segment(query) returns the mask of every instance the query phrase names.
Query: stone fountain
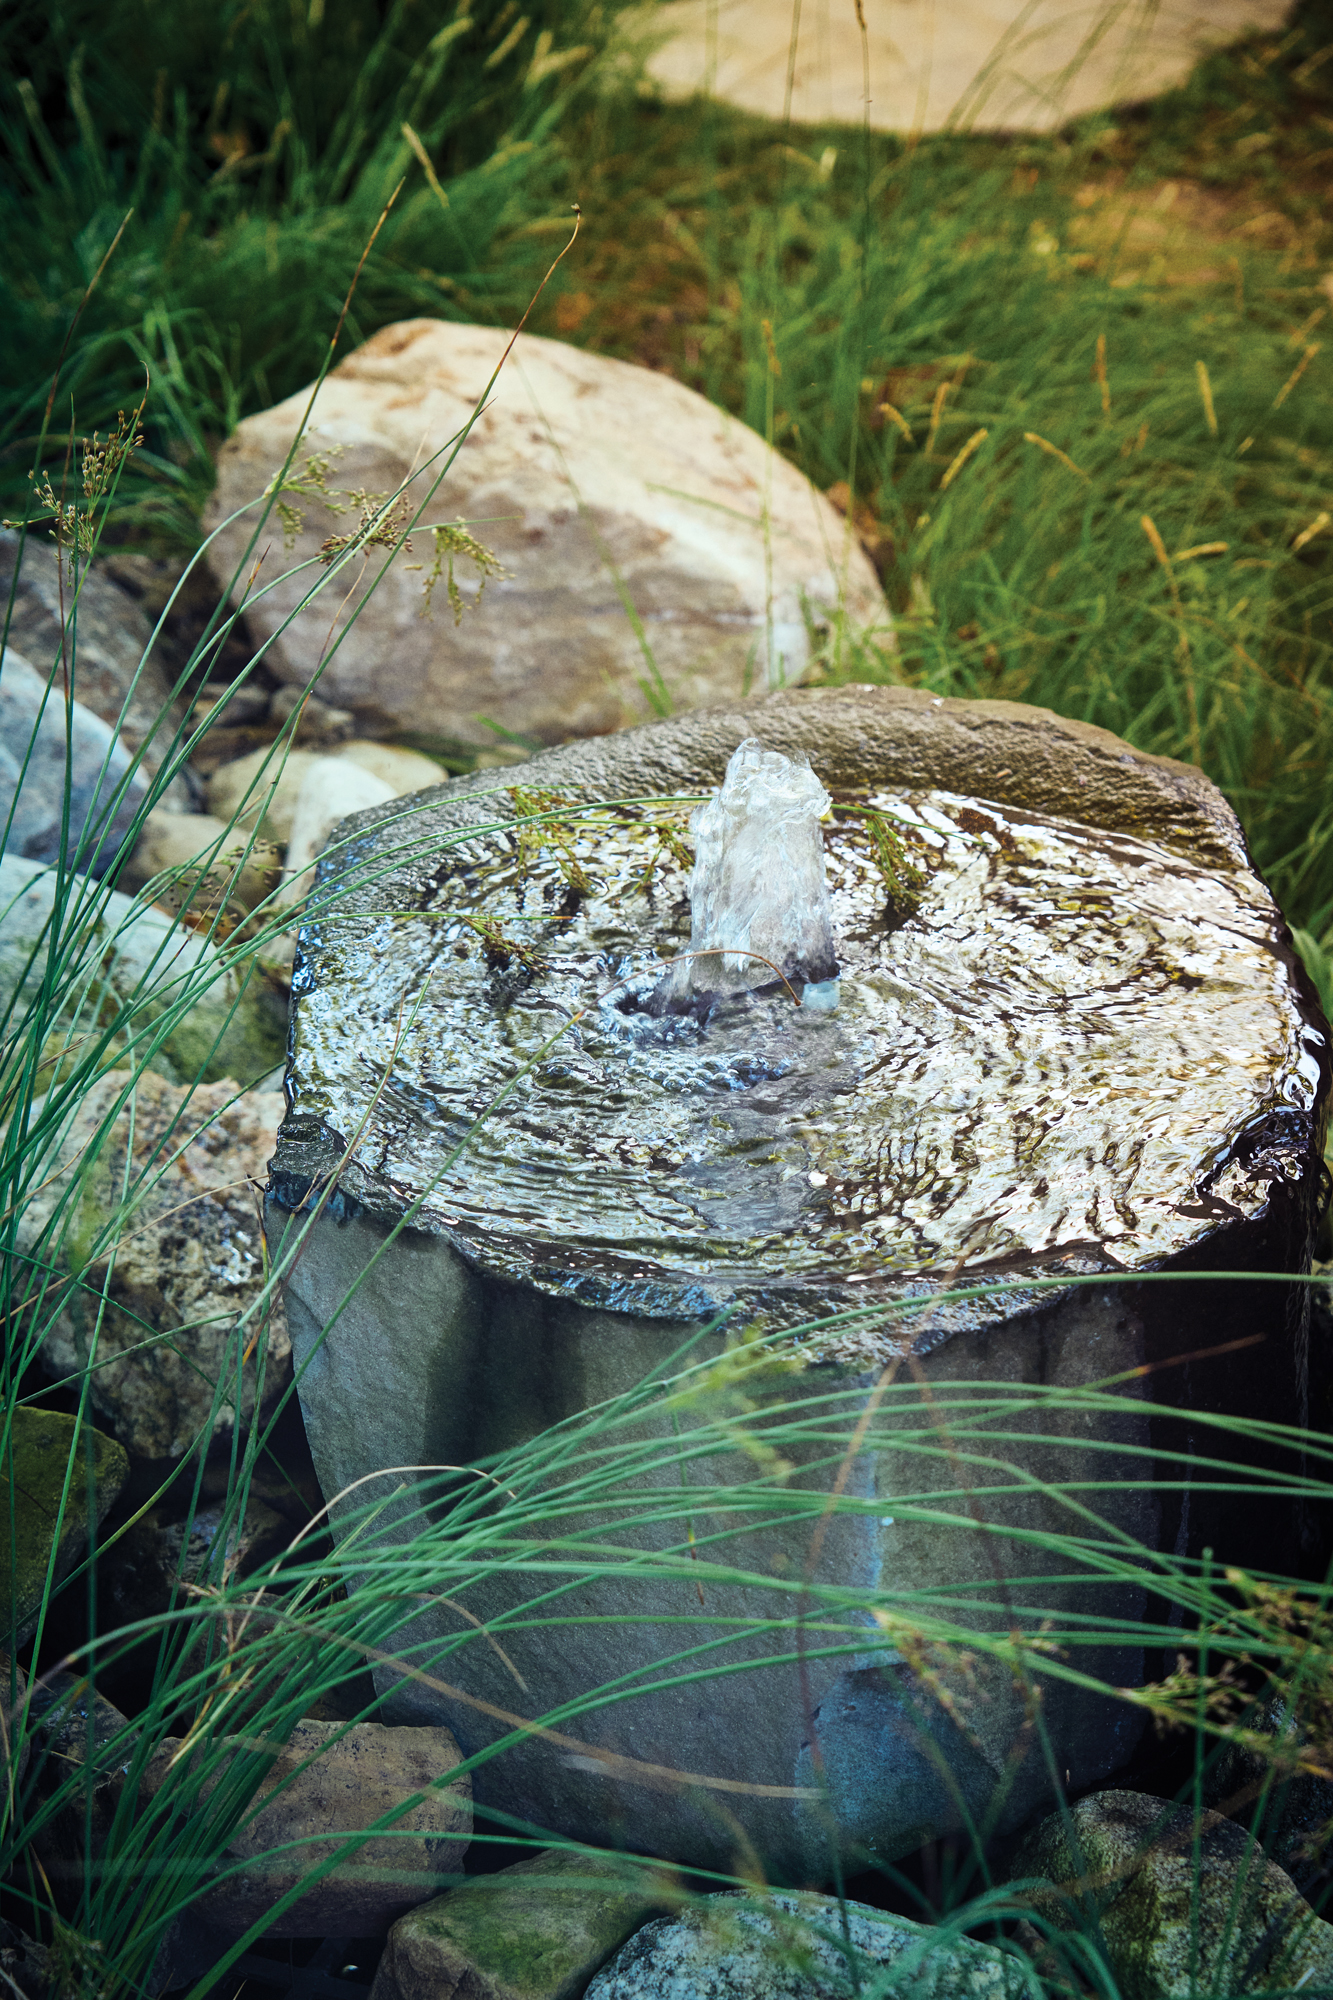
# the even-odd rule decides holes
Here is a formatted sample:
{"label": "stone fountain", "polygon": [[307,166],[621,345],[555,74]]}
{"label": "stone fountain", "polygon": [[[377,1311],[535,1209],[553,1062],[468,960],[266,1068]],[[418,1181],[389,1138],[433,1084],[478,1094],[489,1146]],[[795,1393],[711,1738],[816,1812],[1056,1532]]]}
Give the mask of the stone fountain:
{"label": "stone fountain", "polygon": [[[1143,1596],[1070,1578],[1068,1562],[995,1536],[1068,1530],[1070,1515],[1029,1482],[1094,1478],[1104,1533],[1195,1554],[1220,1531],[1199,1489],[1145,1490],[1162,1423],[1143,1411],[1143,1370],[1155,1402],[1299,1421],[1308,1370],[1303,1292],[1278,1285],[1132,1283],[1144,1274],[1308,1268],[1329,1080],[1328,1032],[1228,806],[1200,774],[1038,709],[856,687],[782,694],[548,752],[521,768],[517,792],[484,773],[345,821],[307,909],[294,988],[288,1098],[268,1199],[272,1242],[337,1179],[288,1284],[288,1313],[315,1465],[330,1497],[381,1466],[464,1464],[515,1445],[653,1376],[704,1326],[695,1360],[757,1331],[768,1364],[743,1383],[749,1410],[825,1396],[845,1428],[894,1382],[843,1477],[861,1512],[748,1527],[714,1552],[791,1590],[695,1588],[678,1571],[645,1584],[588,1571],[527,1624],[514,1623],[535,1587],[496,1572],[465,1596],[464,1614],[498,1631],[512,1666],[482,1637],[449,1654],[441,1677],[500,1709],[533,1715],[709,1639],[715,1677],[633,1695],[565,1724],[589,1754],[534,1737],[478,1768],[476,1803],[566,1833],[706,1864],[751,1848],[770,1872],[807,1880],[827,1870],[831,1844],[892,1857],[990,1807],[1015,1826],[1047,1796],[1027,1699],[1006,1668],[939,1663],[927,1678],[865,1618],[865,1651],[793,1662],[791,1636],[761,1624],[797,1613],[803,1576],[852,1590],[938,1593],[975,1629],[1138,1613]],[[1116,1379],[1122,1394],[1103,1417],[1032,1403],[993,1447],[980,1500],[930,1399],[959,1410],[977,1382],[1055,1390]],[[1135,1711],[1054,1677],[1043,1686],[1043,1722],[1074,1789],[1106,1777],[1134,1745]],[[504,1731],[476,1707],[398,1680],[391,1713],[447,1722],[469,1754]],[[459,1640],[456,1610],[422,1612],[401,1641],[421,1667]],[[1076,1664],[1117,1686],[1158,1671],[1134,1646],[1081,1649]],[[813,1446],[788,1475],[794,1489],[827,1491],[839,1458]],[[608,1766],[606,1752],[724,1781],[722,1792]],[[745,1477],[741,1452],[693,1467],[699,1486]],[[678,1519],[640,1543],[677,1549]],[[411,1224],[367,1272],[389,1232],[415,1204]]]}

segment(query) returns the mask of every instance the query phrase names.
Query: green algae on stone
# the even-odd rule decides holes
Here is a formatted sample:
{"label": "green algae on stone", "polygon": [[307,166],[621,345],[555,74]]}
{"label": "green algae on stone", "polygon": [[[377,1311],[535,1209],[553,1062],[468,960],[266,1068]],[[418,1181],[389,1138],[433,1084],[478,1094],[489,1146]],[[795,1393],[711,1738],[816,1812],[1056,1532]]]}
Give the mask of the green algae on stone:
{"label": "green algae on stone", "polygon": [[[129,1472],[127,1453],[111,1438],[85,1425],[76,1441],[77,1420],[56,1412],[22,1407],[13,1410],[9,1445],[0,1461],[0,1522],[9,1541],[8,1560],[0,1564],[0,1631],[16,1649],[25,1643],[35,1629],[48,1577],[58,1585],[80,1559],[88,1542],[90,1510],[98,1526],[123,1488]],[[62,1512],[61,1504],[72,1450],[76,1455]]]}
{"label": "green algae on stone", "polygon": [[1124,2000],[1192,2000],[1195,1994],[1333,1993],[1333,1924],[1321,1920],[1243,1826],[1205,1809],[1196,1820],[1187,1807],[1129,1791],[1106,1791],[1084,1798],[1067,1814],[1053,1814],[1027,1839],[1013,1866],[1014,1878],[1045,1878],[1053,1887],[1032,1897],[1046,1919],[1065,1929],[1084,1929],[1095,1911],[1099,1934]]}
{"label": "green algae on stone", "polygon": [[662,1907],[662,1901],[618,1875],[613,1859],[554,1848],[485,1878],[481,1876],[418,1907],[393,1927],[371,2000],[574,2000],[588,1980],[637,1927]]}

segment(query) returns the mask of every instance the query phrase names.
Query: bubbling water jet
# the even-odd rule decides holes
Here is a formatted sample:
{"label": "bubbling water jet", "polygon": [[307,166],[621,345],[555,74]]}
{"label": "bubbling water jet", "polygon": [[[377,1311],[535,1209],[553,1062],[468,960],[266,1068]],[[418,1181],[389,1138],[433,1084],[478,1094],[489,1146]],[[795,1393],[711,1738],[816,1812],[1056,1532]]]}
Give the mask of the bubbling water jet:
{"label": "bubbling water jet", "polygon": [[690,880],[691,936],[689,953],[678,959],[651,994],[646,1011],[658,1015],[695,1011],[701,1002],[737,996],[774,983],[775,974],[803,991],[801,1005],[831,1012],[838,1004],[838,979],[821,822],[833,802],[803,754],[795,758],[767,750],[753,737],[743,740],[728,762],[723,783],[692,815],[689,826],[695,840],[695,860]]}

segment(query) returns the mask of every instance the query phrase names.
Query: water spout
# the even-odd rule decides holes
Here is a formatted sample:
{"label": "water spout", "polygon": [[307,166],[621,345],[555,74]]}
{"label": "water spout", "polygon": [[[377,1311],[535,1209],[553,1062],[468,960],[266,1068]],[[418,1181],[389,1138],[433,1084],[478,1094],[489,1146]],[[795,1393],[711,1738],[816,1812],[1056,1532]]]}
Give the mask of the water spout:
{"label": "water spout", "polygon": [[732,996],[774,983],[780,973],[802,996],[802,1004],[827,1010],[836,1007],[838,980],[820,821],[832,801],[803,755],[796,761],[748,738],[733,752],[721,787],[691,815],[690,827],[696,843],[690,893],[692,923],[690,949],[659,983],[649,1007],[653,1013],[682,1012],[703,996]]}

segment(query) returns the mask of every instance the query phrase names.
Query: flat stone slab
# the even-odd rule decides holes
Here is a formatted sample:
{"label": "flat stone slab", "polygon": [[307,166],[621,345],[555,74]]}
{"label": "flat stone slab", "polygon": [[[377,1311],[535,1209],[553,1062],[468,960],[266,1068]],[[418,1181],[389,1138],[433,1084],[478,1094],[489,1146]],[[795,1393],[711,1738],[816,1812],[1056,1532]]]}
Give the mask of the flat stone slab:
{"label": "flat stone slab", "polygon": [[[875,130],[938,131],[955,120],[970,128],[1044,131],[1085,113],[1157,95],[1184,82],[1201,55],[1252,30],[1279,30],[1291,12],[1286,0],[1221,0],[1206,9],[1195,0],[1167,0],[1150,11],[1092,0],[1036,0],[1035,6],[1015,0],[915,0],[891,8],[882,0],[865,0],[866,37],[863,45],[855,8],[836,0],[804,0],[795,11],[788,0],[673,0],[656,10],[656,25],[668,38],[649,63],[649,73],[674,97],[706,90],[744,110],[782,119],[788,106],[796,122],[861,124],[866,112],[865,62],[869,64],[869,119]],[[794,63],[791,45],[794,14],[798,25]]]}

